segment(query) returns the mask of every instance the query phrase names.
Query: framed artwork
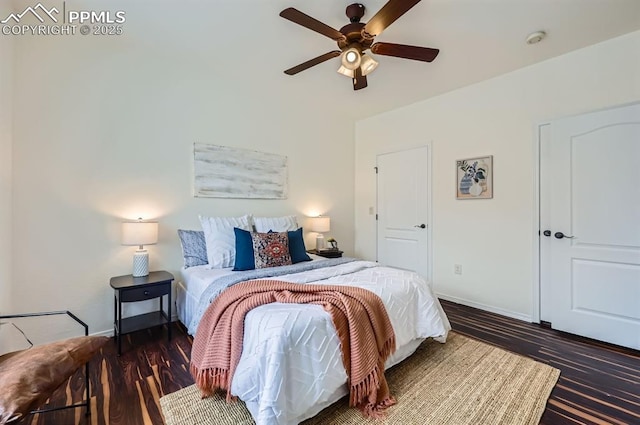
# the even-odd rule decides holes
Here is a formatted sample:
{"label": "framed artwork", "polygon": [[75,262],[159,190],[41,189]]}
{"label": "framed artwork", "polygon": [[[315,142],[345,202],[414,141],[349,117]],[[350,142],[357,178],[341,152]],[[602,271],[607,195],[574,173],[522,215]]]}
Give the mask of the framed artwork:
{"label": "framed artwork", "polygon": [[493,166],[492,162],[493,156],[480,157],[465,159],[456,161],[456,199],[491,199],[493,196]]}
{"label": "framed artwork", "polygon": [[194,143],[194,197],[262,199],[287,199],[288,189],[288,161],[286,156],[225,146]]}

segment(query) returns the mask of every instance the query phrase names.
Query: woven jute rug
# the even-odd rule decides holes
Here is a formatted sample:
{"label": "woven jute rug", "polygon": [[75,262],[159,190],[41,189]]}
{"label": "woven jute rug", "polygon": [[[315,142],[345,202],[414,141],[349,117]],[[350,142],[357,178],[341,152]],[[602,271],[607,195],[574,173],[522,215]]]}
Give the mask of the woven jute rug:
{"label": "woven jute rug", "polygon": [[[392,393],[397,399],[397,404],[389,409],[385,420],[365,419],[357,409],[348,407],[348,401],[346,397],[321,412],[315,417],[303,422],[304,425],[327,424],[335,425],[350,424],[420,424],[479,425],[496,424],[515,425],[524,424],[537,425],[544,411],[547,400],[560,374],[559,370],[538,362],[452,332],[445,345],[429,340],[425,341],[411,357],[386,372],[387,379]],[[243,402],[227,404],[222,395],[201,399],[197,387],[193,385],[159,399],[167,425],[246,425],[255,424]]]}

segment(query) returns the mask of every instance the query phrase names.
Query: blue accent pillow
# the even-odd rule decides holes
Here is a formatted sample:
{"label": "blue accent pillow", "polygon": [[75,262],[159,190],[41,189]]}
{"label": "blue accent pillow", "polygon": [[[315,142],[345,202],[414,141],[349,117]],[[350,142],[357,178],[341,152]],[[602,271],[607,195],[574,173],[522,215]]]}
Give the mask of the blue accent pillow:
{"label": "blue accent pillow", "polygon": [[181,243],[185,268],[201,265],[208,265],[208,261],[204,231],[187,230],[178,229],[178,233]]}
{"label": "blue accent pillow", "polygon": [[311,261],[311,258],[307,255],[303,237],[303,228],[299,228],[294,231],[288,231],[289,243],[289,249],[291,257],[291,260],[293,264],[305,261]]}
{"label": "blue accent pillow", "polygon": [[[251,232],[238,228],[234,228],[236,249],[236,255],[234,271],[238,271],[251,270],[255,269],[255,260],[253,244],[253,240]],[[291,258],[291,264],[307,261],[311,261],[311,258],[307,255],[303,237],[303,229],[301,228],[294,231],[288,231],[287,234],[289,241],[289,251]]]}
{"label": "blue accent pillow", "polygon": [[255,269],[255,263],[253,245],[253,241],[251,236],[251,232],[238,228],[234,228],[235,238],[235,247],[236,253],[233,271],[238,271],[251,270]]}

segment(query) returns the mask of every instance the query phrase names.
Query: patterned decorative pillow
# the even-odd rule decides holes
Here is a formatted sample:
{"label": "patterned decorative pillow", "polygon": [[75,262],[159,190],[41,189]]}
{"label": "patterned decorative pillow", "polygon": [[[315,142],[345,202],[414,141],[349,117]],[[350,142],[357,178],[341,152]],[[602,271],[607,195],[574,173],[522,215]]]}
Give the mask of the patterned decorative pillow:
{"label": "patterned decorative pillow", "polygon": [[204,231],[186,230],[178,229],[178,233],[182,248],[184,263],[184,267],[187,268],[195,266],[208,264],[207,253]]}
{"label": "patterned decorative pillow", "polygon": [[271,233],[251,233],[253,245],[255,266],[256,269],[288,265],[292,264],[291,257],[289,250],[289,241],[287,232]]}

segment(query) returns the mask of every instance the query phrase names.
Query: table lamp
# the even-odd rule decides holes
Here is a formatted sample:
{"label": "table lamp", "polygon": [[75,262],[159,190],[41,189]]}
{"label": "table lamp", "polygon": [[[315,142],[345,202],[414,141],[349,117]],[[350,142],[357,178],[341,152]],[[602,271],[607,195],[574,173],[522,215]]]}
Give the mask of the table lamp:
{"label": "table lamp", "polygon": [[330,217],[324,216],[311,217],[310,231],[317,232],[316,243],[316,250],[319,251],[325,249],[325,242],[323,234],[325,232],[330,232]]}
{"label": "table lamp", "polygon": [[148,252],[142,246],[156,244],[158,237],[158,222],[145,222],[140,219],[138,221],[132,222],[122,222],[122,245],[132,246],[137,245],[140,247],[135,251],[133,259],[133,277],[142,277],[149,275],[149,261]]}

